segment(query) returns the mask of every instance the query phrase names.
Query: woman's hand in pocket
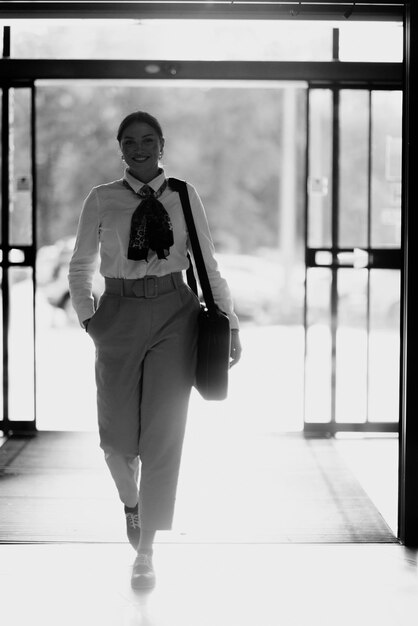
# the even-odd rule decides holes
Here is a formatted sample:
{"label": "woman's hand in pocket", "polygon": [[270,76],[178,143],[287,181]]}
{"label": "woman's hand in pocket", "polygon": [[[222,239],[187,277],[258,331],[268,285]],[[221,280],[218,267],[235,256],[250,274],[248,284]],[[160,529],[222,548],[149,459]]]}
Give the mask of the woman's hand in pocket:
{"label": "woman's hand in pocket", "polygon": [[82,325],[87,333],[88,330],[88,325],[91,319],[92,318],[88,318],[82,322]]}

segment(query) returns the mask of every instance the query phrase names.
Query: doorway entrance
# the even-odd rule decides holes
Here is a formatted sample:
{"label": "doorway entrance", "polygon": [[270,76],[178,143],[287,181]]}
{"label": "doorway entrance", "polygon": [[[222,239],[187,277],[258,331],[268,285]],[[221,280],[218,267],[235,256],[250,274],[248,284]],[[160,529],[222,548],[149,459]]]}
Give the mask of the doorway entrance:
{"label": "doorway entrance", "polygon": [[[62,324],[75,328],[68,295],[66,272],[83,195],[88,195],[90,176],[82,183],[85,168],[73,167],[79,153],[97,169],[90,152],[99,150],[109,165],[109,173],[101,172],[102,180],[111,179],[117,167],[117,150],[101,137],[106,126],[105,118],[91,132],[88,106],[93,93],[107,93],[109,111],[118,104],[111,94],[118,92],[120,100],[149,102],[152,109],[165,98],[177,103],[169,131],[175,135],[169,171],[176,169],[176,157],[180,150],[186,175],[203,189],[216,162],[219,166],[217,181],[220,197],[209,197],[208,211],[223,266],[237,300],[237,309],[244,323],[286,329],[283,339],[293,355],[292,391],[281,408],[273,397],[265,399],[267,405],[277,404],[269,426],[274,430],[301,430],[312,432],[365,431],[397,432],[399,364],[400,216],[401,92],[394,89],[350,88],[272,83],[267,87],[209,87],[177,87],[125,86],[122,97],[121,85],[58,86],[40,82],[35,96],[35,84],[3,87],[3,133],[9,125],[9,149],[3,148],[3,176],[11,179],[11,186],[3,188],[3,206],[10,205],[10,211],[3,211],[3,361],[4,429],[35,429],[34,283],[36,277],[38,317],[38,427],[69,429],[71,416],[75,428],[94,426],[94,394],[89,376],[67,358],[75,337],[62,346]],[[262,192],[247,184],[246,195],[238,187],[242,171],[254,170],[253,152],[247,148],[248,160],[237,164],[233,175],[210,144],[211,119],[217,117],[217,131],[233,143],[245,119],[248,137],[261,132],[261,121],[251,112],[264,103],[264,136],[274,138],[261,149],[270,156]],[[194,156],[187,148],[193,123],[192,110],[203,116],[202,102],[213,101],[204,126],[210,132],[201,138],[203,168],[193,169]],[[48,102],[53,109],[70,102],[82,113],[77,120],[78,136],[64,115],[61,135],[51,142]],[[59,418],[55,409],[70,376],[80,372],[79,406],[68,401]],[[273,376],[268,387],[274,390],[274,363],[267,364],[265,374],[256,381],[252,411],[268,375]],[[58,340],[41,342],[47,323],[57,330]],[[79,360],[92,370],[87,341],[78,347],[84,356]],[[54,141],[64,159],[54,171]],[[266,346],[260,329],[250,344]],[[180,132],[177,112],[182,109],[186,114]],[[258,290],[247,289],[248,271]],[[265,359],[265,352],[251,356],[257,362]],[[74,173],[60,178],[59,167]],[[41,111],[35,128],[35,103]],[[43,181],[37,193],[37,172]],[[298,393],[305,381],[305,396]],[[283,362],[283,369],[292,361],[290,357]],[[38,213],[33,209],[38,195]],[[304,339],[300,333],[304,321]]]}
{"label": "doorway entrance", "polygon": [[[303,427],[303,286],[304,276],[303,253],[304,175],[306,128],[296,120],[305,120],[306,85],[280,83],[235,85],[229,81],[222,85],[198,81],[188,85],[165,84],[158,87],[149,82],[99,81],[61,83],[38,81],[37,98],[42,115],[38,115],[38,176],[43,188],[52,190],[40,197],[38,269],[38,305],[40,309],[38,336],[38,429],[91,429],[96,427],[93,355],[89,338],[80,329],[69,302],[67,275],[81,205],[92,185],[122,176],[123,167],[113,132],[109,132],[109,120],[116,120],[139,105],[154,112],[162,120],[166,139],[164,166],[168,174],[186,178],[196,186],[203,198],[223,275],[227,278],[235,298],[235,307],[241,321],[247,355],[241,366],[232,372],[230,400],[217,410],[239,414],[244,421],[257,411],[260,396],[270,408],[258,421],[259,427],[269,431],[300,431]],[[69,397],[57,416],[55,406],[65,394],[69,379],[78,392]],[[59,124],[60,102],[71,105]],[[57,119],[52,142],[49,119],[54,114]],[[276,393],[278,369],[283,382],[279,399]],[[93,290],[98,298],[102,286],[98,276]],[[65,356],[59,370],[50,365],[60,359],[60,354]],[[264,361],[264,372],[254,371],[254,364]],[[93,125],[90,112],[92,107],[98,110]],[[55,154],[51,144],[59,148]]]}
{"label": "doorway entrance", "polygon": [[[263,401],[263,408],[268,407],[267,411],[263,410],[262,415],[267,416],[268,427],[274,429],[285,412],[277,409],[277,395],[281,396],[283,391],[290,391],[290,396],[293,400],[293,407],[297,406],[298,414],[298,430],[304,429],[308,432],[316,429],[316,433],[322,429],[322,434],[352,428],[373,430],[375,423],[371,427],[365,422],[374,421],[363,417],[355,422],[356,417],[341,417],[337,410],[338,385],[340,381],[338,368],[339,362],[338,358],[344,353],[340,350],[352,347],[351,343],[342,340],[338,343],[342,335],[344,318],[341,313],[342,307],[345,302],[338,296],[342,293],[338,290],[344,286],[343,273],[344,269],[351,269],[349,260],[345,256],[345,263],[341,259],[341,253],[353,253],[355,249],[357,255],[359,250],[364,263],[364,251],[368,252],[367,248],[371,248],[362,239],[360,245],[356,239],[346,245],[336,237],[332,238],[336,232],[336,224],[339,218],[340,206],[335,201],[335,196],[339,187],[342,172],[338,172],[340,179],[334,177],[339,167],[339,161],[341,154],[338,148],[338,142],[342,140],[335,131],[339,128],[336,107],[332,107],[331,123],[333,148],[330,152],[331,156],[331,174],[326,174],[324,170],[317,173],[313,171],[313,159],[306,163],[302,162],[299,172],[301,178],[299,189],[303,189],[303,203],[297,214],[293,211],[281,214],[281,218],[290,218],[293,231],[299,233],[301,245],[301,252],[295,263],[292,263],[292,257],[288,257],[284,262],[289,263],[286,267],[290,271],[284,272],[285,287],[290,295],[290,289],[295,288],[295,297],[300,306],[297,313],[292,313],[292,309],[288,306],[291,302],[290,298],[282,298],[288,308],[288,317],[294,323],[289,325],[275,324],[282,327],[282,331],[275,344],[280,349],[287,340],[293,348],[298,345],[297,353],[301,356],[296,358],[296,366],[301,374],[300,378],[289,376],[289,360],[284,359],[283,366],[277,370],[277,361],[270,364],[265,362],[262,355],[256,362],[264,363],[265,369],[258,372],[258,379],[260,383],[260,392],[267,387],[271,392],[271,397]],[[310,154],[307,148],[314,150],[316,115],[320,118],[323,114],[319,106],[315,108],[313,91],[324,90],[333,93],[341,89],[341,81],[335,82],[335,67],[329,66],[330,76],[325,85],[318,82],[318,75],[324,81],[324,68],[314,70],[319,74],[312,80],[312,67],[307,67],[306,74],[303,78],[305,84],[300,88],[303,104],[301,109],[302,115],[298,117],[299,123],[301,119],[306,120],[306,125],[304,123],[301,144],[303,154]],[[312,236],[312,232],[316,232],[313,220],[318,219],[318,213],[315,214],[314,204],[319,197],[324,198],[324,191],[332,195],[332,206],[328,217],[331,221],[331,239],[315,240]],[[374,67],[368,66],[366,74],[363,67],[349,69],[356,75],[356,89],[363,85],[365,91],[381,89],[385,86],[385,82],[382,78],[382,65]],[[305,415],[303,411],[303,395],[300,391],[303,389],[304,337],[306,337],[306,393],[312,393],[312,388],[316,392],[316,400],[325,398],[323,407],[317,412],[307,413],[306,408],[309,403],[310,407],[315,406],[310,401],[305,403]],[[174,67],[177,73],[181,68],[195,80],[199,78],[199,72],[203,71],[207,78],[212,71],[210,62],[206,66],[192,67],[183,62],[171,62],[168,67]],[[280,63],[273,68],[266,65],[266,78],[273,86],[273,76],[276,82],[282,75],[289,78],[289,67],[281,67]],[[312,385],[312,372],[319,373],[324,366],[328,368],[329,375],[325,387],[317,384]],[[54,362],[62,363],[62,351],[66,353],[71,344],[71,340],[64,349],[60,350],[57,343],[50,343],[49,358],[53,349],[57,349],[53,356]],[[386,75],[387,87],[393,89],[394,84],[400,85],[398,74],[392,67]],[[219,75],[223,70],[219,65],[216,69],[218,80],[224,80],[227,75],[229,80],[234,71],[230,64],[225,69],[226,73],[224,77]],[[330,300],[329,307],[328,327],[324,326],[320,316],[324,314],[323,310],[328,305],[324,304],[328,297]],[[253,393],[253,404],[247,404],[247,409],[260,409],[260,394]],[[313,339],[315,334],[318,330],[329,337],[320,343],[320,351],[317,344]],[[38,99],[44,87],[40,82],[45,76],[45,64],[43,64],[43,76],[36,79],[37,93]],[[55,380],[49,376],[44,378],[45,384],[44,389],[56,389]],[[256,328],[253,332],[253,344],[255,348],[259,348],[260,342],[259,328]],[[371,295],[371,288],[368,293],[366,286],[366,309],[371,313],[372,304]],[[368,346],[367,350],[370,350],[371,334],[370,319],[366,327],[366,342]],[[243,64],[237,63],[236,74],[245,80],[245,69]],[[278,240],[281,236],[283,245],[290,244],[286,235],[289,231],[280,230]],[[313,270],[324,270],[325,279],[320,277],[318,287],[315,282],[317,274],[315,276]],[[283,384],[283,380],[287,381],[290,379],[298,381],[294,394],[287,383]],[[346,86],[347,93],[352,91],[352,83],[349,75],[345,74]],[[82,64],[77,67],[73,78],[77,79],[84,72]],[[85,69],[90,80],[94,67],[94,63],[89,63]],[[377,268],[367,265],[359,269],[359,273],[363,269],[370,273],[370,283],[372,278],[372,270]],[[149,79],[149,64],[143,66],[143,75]],[[41,263],[38,263],[37,269],[38,277],[38,285],[40,285],[41,272]],[[287,189],[287,196],[283,192],[283,196],[288,203],[292,193]],[[60,378],[62,373],[58,368],[54,368],[54,375]],[[372,365],[363,366],[363,369],[369,367],[368,376],[374,372]],[[64,106],[68,106],[71,112],[71,101],[63,99]],[[305,304],[305,315],[304,312],[304,296],[305,278],[307,289]],[[279,395],[276,393],[278,379],[282,384]],[[317,296],[321,294],[322,288],[322,304],[311,295]],[[41,290],[38,289],[37,305],[42,306],[40,302]],[[266,346],[274,353],[275,347],[265,341]],[[255,71],[253,67],[248,66],[253,81]],[[277,236],[278,221],[273,223],[274,232]],[[74,215],[78,214],[80,206],[78,203],[77,207],[73,207]],[[328,341],[329,350],[324,354],[323,346]],[[298,337],[290,338],[293,329],[297,331]],[[76,367],[71,365],[69,374],[74,375]],[[364,343],[364,327],[362,327],[360,340]],[[266,371],[271,378],[266,385],[265,375]],[[250,376],[246,389],[249,389],[253,381]],[[87,340],[85,336],[80,334],[77,327],[77,336]],[[41,383],[38,366],[38,390]],[[59,314],[54,321],[59,328]],[[71,160],[71,147],[67,154],[67,158]],[[94,386],[89,384],[89,388],[94,395]],[[352,259],[353,269],[359,265]],[[263,269],[258,276],[266,274],[264,265]],[[68,405],[68,398],[59,407]],[[126,67],[122,72],[126,71],[131,72],[132,68]],[[250,422],[254,413],[248,412]],[[257,72],[261,71],[260,77],[263,69],[258,65]],[[274,259],[276,271],[278,266],[277,259]],[[59,307],[66,315],[65,306]],[[360,358],[364,357],[364,352],[359,351]],[[41,427],[39,414],[37,428]],[[253,283],[258,285],[260,281],[257,278]],[[42,330],[38,328],[38,340]],[[91,396],[92,408],[94,405],[94,398]],[[37,249],[43,248],[38,241]],[[334,267],[336,258],[338,262],[338,267]],[[347,304],[348,317],[351,310]],[[81,420],[85,424],[84,416],[81,414]],[[44,250],[45,258],[48,254],[48,250]],[[279,282],[277,274],[273,280]],[[360,294],[364,296],[364,292],[359,288]],[[309,192],[305,197],[305,187]],[[324,233],[328,226],[324,225],[323,229]],[[58,398],[62,400],[62,394],[58,394]],[[79,390],[79,395],[84,396],[83,392]],[[318,388],[322,390],[318,397]],[[323,180],[328,177],[328,184]],[[350,288],[350,277],[347,281]],[[125,76],[117,76],[123,80]],[[40,399],[38,392],[38,408]],[[324,296],[325,288],[328,295]],[[393,429],[393,426],[389,426],[388,430]],[[161,62],[161,68],[166,66]],[[100,71],[103,76],[103,66]],[[83,364],[89,364],[84,359]],[[283,427],[282,421],[278,427]],[[41,210],[40,202],[37,207]],[[366,399],[366,406],[370,401]],[[56,418],[53,425],[57,425]],[[289,163],[285,162],[283,168]],[[372,74],[376,69],[376,75]],[[38,353],[38,365],[39,363],[39,351]],[[32,420],[32,426],[36,423]],[[115,71],[113,67],[110,72]],[[395,74],[398,78],[394,80]],[[303,324],[305,320],[305,331]],[[325,219],[325,212],[322,218]],[[317,359],[315,368],[314,362]],[[67,66],[67,76],[69,67]],[[319,178],[319,182],[314,179]],[[308,218],[313,218],[310,222]],[[265,349],[262,354],[266,354]],[[118,68],[117,72],[122,71]],[[324,183],[322,187],[320,182]],[[329,277],[331,271],[331,280]],[[324,387],[326,391],[324,396]],[[284,207],[283,203],[280,208]]]}

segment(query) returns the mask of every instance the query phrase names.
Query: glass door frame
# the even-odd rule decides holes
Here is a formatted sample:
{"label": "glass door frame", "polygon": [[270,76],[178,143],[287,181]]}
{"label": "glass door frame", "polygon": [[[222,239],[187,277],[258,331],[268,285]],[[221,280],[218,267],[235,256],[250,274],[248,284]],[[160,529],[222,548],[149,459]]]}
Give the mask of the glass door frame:
{"label": "glass door frame", "polygon": [[[7,278],[9,268],[18,265],[31,268],[33,273],[33,289],[35,295],[36,287],[36,161],[35,157],[36,147],[36,127],[35,120],[36,110],[35,76],[26,79],[22,78],[0,82],[3,88],[2,127],[2,168],[3,180],[7,180],[10,174],[8,158],[10,125],[8,95],[10,89],[31,88],[31,143],[32,165],[32,201],[33,213],[32,217],[33,239],[31,246],[9,246],[9,213],[3,212],[1,225],[3,233],[2,244],[3,257],[1,264],[5,277],[3,288],[3,384],[4,400],[3,417],[0,421],[0,428],[3,432],[18,431],[36,431],[36,400],[33,419],[20,421],[10,420],[8,399],[9,389],[8,367],[9,361],[8,337],[9,333],[9,291]],[[403,87],[395,80],[392,72],[387,81],[383,81],[380,74],[375,81],[369,75],[360,81],[358,75],[353,82],[345,78],[341,81],[329,80],[323,81],[311,77],[307,82],[306,130],[307,134],[306,157],[306,183],[309,175],[309,96],[313,89],[331,89],[334,97],[333,142],[333,153],[338,154],[338,102],[339,92],[343,89],[371,89],[398,90]],[[323,435],[340,431],[367,431],[398,432],[399,423],[376,422],[363,424],[353,423],[336,423],[335,418],[335,409],[333,409],[333,416],[330,423],[304,422],[304,432]],[[401,269],[402,257],[400,250],[373,250],[373,265],[369,266]],[[310,249],[307,244],[307,235],[308,185],[306,184],[305,215],[305,269],[315,266],[315,253],[324,249]],[[326,250],[333,255],[331,269],[334,276],[342,266],[337,260],[337,254],[348,250],[334,245]],[[9,259],[10,251],[16,248],[24,254],[24,262],[18,264]],[[338,164],[333,159],[333,182],[332,188],[335,197],[338,192]],[[10,202],[8,186],[3,186],[2,197],[2,206],[8,206]],[[332,293],[332,311],[336,311],[337,303],[334,277]],[[53,70],[55,79],[56,65],[53,61],[48,64]],[[90,62],[83,62],[89,74],[91,73]],[[333,228],[333,239],[337,230],[337,221],[335,218]],[[305,295],[305,335],[307,318],[306,309],[306,292]],[[35,362],[35,347],[33,347],[33,358]],[[335,397],[330,400],[335,406]],[[338,202],[334,197],[334,207]],[[78,75],[80,67],[74,73]],[[335,393],[335,380],[333,387]]]}
{"label": "glass door frame", "polygon": [[[382,84],[385,88],[402,89],[402,63],[337,63],[333,61],[300,63],[296,62],[232,62],[156,61],[160,72],[150,75],[149,70],[150,61],[114,61],[78,60],[35,60],[6,58],[0,60],[2,80],[0,84],[6,91],[12,88],[30,87],[32,91],[31,137],[32,169],[33,242],[31,246],[17,247],[24,255],[23,266],[32,268],[34,295],[36,288],[35,260],[36,254],[36,190],[35,81],[45,79],[49,80],[76,79],[145,79],[151,81],[165,79],[168,83],[179,79],[244,80],[304,81],[310,86]],[[6,404],[0,424],[0,431],[11,432],[36,431],[36,419],[20,421],[10,420],[8,400],[9,385],[8,374],[8,315],[8,284],[4,284],[6,299],[3,305],[5,312],[3,335],[5,339],[3,348],[4,376],[3,382]],[[3,111],[3,180],[9,179],[8,146],[9,116],[8,105]],[[4,232],[3,245],[4,249],[2,267],[7,275],[8,271],[15,263],[10,260],[9,253],[12,248],[8,243],[8,226],[5,215],[3,227]],[[10,199],[8,190],[3,190],[3,206],[8,206]]]}
{"label": "glass door frame", "polygon": [[[2,142],[1,163],[2,194],[1,199],[1,259],[0,264],[2,275],[1,287],[2,291],[2,358],[3,368],[2,373],[3,407],[0,416],[0,430],[6,435],[15,433],[28,434],[36,432],[36,392],[35,315],[36,268],[36,116],[36,93],[34,80],[2,80],[0,83],[2,103],[2,109],[1,138]],[[31,268],[32,276],[33,305],[33,346],[26,346],[27,352],[27,358],[33,360],[33,369],[34,373],[33,390],[25,390],[34,394],[33,401],[33,415],[26,419],[12,420],[9,409],[9,399],[10,385],[9,374],[10,352],[10,270],[16,268]],[[12,124],[11,91],[20,89],[30,89],[30,118],[29,122],[30,136],[31,214],[32,243],[28,245],[16,245],[10,241],[11,175],[11,148],[10,141]]]}
{"label": "glass door frame", "polygon": [[[339,432],[358,432],[399,433],[399,420],[391,422],[369,421],[367,415],[365,422],[336,422],[336,377],[337,373],[336,356],[336,349],[338,317],[338,304],[337,277],[339,269],[354,268],[354,262],[341,262],[338,255],[350,256],[355,254],[355,247],[342,247],[338,246],[339,232],[339,185],[340,181],[339,164],[340,136],[340,92],[348,90],[369,90],[368,139],[368,167],[371,172],[371,141],[372,119],[371,93],[378,90],[400,91],[402,86],[395,86],[391,83],[385,84],[368,81],[363,84],[319,83],[309,83],[307,91],[306,116],[306,162],[305,209],[305,288],[304,311],[305,348],[304,433],[308,436],[322,436],[333,435]],[[331,316],[331,363],[330,374],[331,378],[330,421],[326,422],[306,421],[306,381],[308,316],[307,279],[309,268],[324,267],[331,272],[330,310]],[[311,93],[315,90],[327,90],[331,92],[332,105],[331,176],[331,245],[322,247],[309,247],[309,214],[310,155]],[[402,282],[403,260],[402,248],[375,248],[371,246],[369,231],[367,246],[359,246],[367,261],[361,266],[369,272],[372,269],[400,270]],[[320,263],[315,259],[323,253],[332,259],[325,264]],[[367,310],[367,336],[370,332],[369,321],[369,310]],[[401,345],[399,359],[403,351],[401,328],[399,329]],[[367,298],[367,307],[369,307],[370,294],[368,289]],[[368,184],[370,197],[371,178],[369,174]],[[369,200],[368,215],[369,221],[371,208]],[[367,396],[369,391],[367,384]]]}

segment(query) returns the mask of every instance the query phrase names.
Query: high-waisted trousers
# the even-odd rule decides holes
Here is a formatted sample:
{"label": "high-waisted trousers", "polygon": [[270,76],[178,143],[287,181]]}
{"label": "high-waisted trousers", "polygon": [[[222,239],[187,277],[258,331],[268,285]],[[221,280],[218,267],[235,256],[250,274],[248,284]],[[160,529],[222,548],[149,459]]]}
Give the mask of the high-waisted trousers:
{"label": "high-waisted trousers", "polygon": [[126,506],[133,507],[139,502],[140,528],[152,530],[168,530],[172,528],[177,487],[190,393],[194,380],[196,365],[197,323],[200,306],[199,300],[183,281],[181,272],[160,277],[148,277],[138,280],[106,279],[106,287],[95,313],[89,322],[88,331],[96,346],[96,376],[98,417],[100,445],[122,501]]}

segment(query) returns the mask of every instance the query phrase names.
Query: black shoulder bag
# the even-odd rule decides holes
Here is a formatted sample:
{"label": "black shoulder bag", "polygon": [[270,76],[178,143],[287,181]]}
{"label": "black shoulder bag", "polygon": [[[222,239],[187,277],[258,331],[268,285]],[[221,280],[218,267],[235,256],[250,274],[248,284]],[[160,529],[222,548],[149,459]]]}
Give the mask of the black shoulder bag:
{"label": "black shoulder bag", "polygon": [[[229,319],[227,315],[219,309],[214,300],[203,257],[192,213],[186,182],[175,178],[170,178],[168,182],[170,187],[179,194],[190,240],[194,259],[205,304],[202,304],[199,319],[197,362],[195,386],[203,398],[207,400],[224,400],[227,396],[231,337]],[[191,289],[197,294],[197,285],[189,255],[189,268],[187,272],[187,281]]]}

